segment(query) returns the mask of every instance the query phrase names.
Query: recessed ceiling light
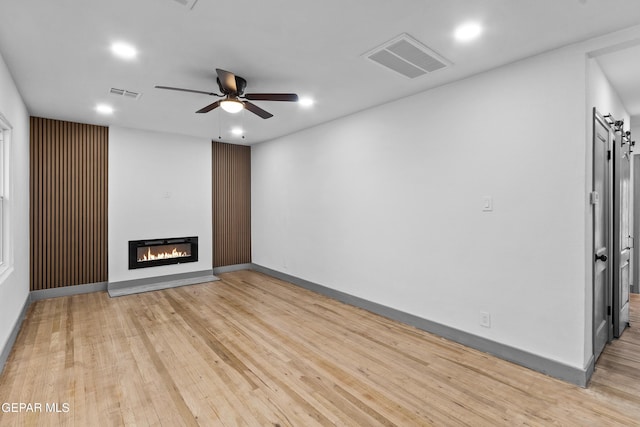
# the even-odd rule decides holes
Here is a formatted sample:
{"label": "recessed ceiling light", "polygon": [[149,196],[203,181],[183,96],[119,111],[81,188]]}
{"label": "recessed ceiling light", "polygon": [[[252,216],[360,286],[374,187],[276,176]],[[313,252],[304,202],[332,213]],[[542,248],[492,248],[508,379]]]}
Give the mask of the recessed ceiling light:
{"label": "recessed ceiling light", "polygon": [[135,47],[127,43],[121,42],[116,42],[111,45],[111,50],[113,54],[122,59],[134,59],[137,55],[137,51]]}
{"label": "recessed ceiling light", "polygon": [[238,135],[238,136],[243,134],[243,129],[238,127],[233,127],[231,131],[233,135]]}
{"label": "recessed ceiling light", "polygon": [[483,30],[482,26],[478,23],[474,22],[467,22],[457,27],[454,33],[456,40],[463,42],[467,42],[475,39],[480,36]]}
{"label": "recessed ceiling light", "polygon": [[314,104],[314,100],[312,98],[308,97],[301,97],[298,102],[301,106],[305,107],[309,107],[313,105]]}
{"label": "recessed ceiling light", "polygon": [[98,104],[95,108],[95,109],[98,113],[108,115],[113,113],[114,111],[113,107],[110,106],[106,104]]}

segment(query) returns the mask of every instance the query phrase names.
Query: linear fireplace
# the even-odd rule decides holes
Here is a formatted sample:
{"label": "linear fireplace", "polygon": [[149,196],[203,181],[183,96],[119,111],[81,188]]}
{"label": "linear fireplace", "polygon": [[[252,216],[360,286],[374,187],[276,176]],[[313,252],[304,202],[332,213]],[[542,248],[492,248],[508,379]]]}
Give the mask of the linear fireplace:
{"label": "linear fireplace", "polygon": [[165,265],[185,263],[198,261],[198,237],[182,237],[180,238],[165,238],[149,240],[145,240],[129,241],[129,269],[135,269]]}

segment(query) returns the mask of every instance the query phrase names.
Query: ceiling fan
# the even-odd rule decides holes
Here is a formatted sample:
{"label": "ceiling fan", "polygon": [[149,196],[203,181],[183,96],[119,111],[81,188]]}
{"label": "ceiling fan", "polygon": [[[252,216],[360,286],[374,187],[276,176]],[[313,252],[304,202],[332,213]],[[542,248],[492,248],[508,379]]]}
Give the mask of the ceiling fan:
{"label": "ceiling fan", "polygon": [[264,119],[267,119],[274,116],[273,115],[249,101],[279,101],[298,102],[298,95],[293,93],[244,93],[247,83],[245,79],[230,72],[220,69],[216,69],[218,86],[222,94],[196,90],[179,88],[164,86],[156,86],[154,88],[205,94],[225,98],[216,101],[195,112],[198,113],[206,113],[218,107],[222,108],[226,111],[232,113],[236,113],[244,109],[246,109]]}

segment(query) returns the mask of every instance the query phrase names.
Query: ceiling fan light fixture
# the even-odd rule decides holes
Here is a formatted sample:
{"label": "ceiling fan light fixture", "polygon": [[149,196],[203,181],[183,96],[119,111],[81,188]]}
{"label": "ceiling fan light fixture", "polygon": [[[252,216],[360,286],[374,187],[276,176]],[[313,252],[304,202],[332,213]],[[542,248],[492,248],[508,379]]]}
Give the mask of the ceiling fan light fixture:
{"label": "ceiling fan light fixture", "polygon": [[220,107],[224,110],[230,113],[234,114],[239,112],[244,108],[244,104],[240,101],[231,99],[226,99],[220,102]]}

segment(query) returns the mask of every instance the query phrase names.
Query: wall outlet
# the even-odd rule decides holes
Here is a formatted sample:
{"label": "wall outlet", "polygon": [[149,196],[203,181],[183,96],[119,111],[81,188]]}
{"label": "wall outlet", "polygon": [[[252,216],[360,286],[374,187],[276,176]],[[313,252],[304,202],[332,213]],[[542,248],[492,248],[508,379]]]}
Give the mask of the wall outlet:
{"label": "wall outlet", "polygon": [[491,317],[489,312],[481,312],[480,315],[480,325],[484,327],[489,328],[491,327]]}

